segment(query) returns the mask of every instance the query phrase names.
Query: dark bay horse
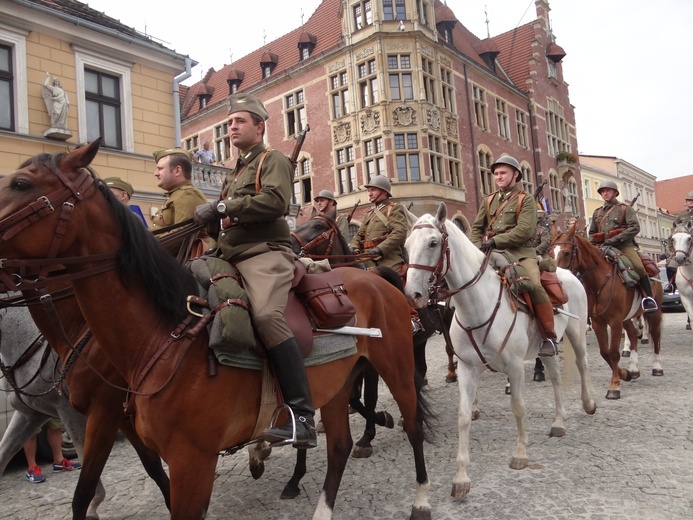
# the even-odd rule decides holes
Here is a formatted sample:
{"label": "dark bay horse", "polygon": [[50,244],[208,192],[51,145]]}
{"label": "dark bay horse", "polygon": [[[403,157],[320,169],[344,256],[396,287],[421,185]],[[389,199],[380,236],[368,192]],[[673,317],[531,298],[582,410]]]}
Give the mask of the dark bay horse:
{"label": "dark bay horse", "polygon": [[[142,440],[168,463],[171,486],[171,519],[179,520],[203,519],[209,506],[218,453],[248,443],[256,426],[262,393],[262,372],[220,365],[217,375],[209,375],[207,330],[192,331],[184,301],[196,292],[194,279],[170,256],[132,214],[88,168],[99,149],[99,140],[68,153],[36,156],[0,181],[0,252],[5,266],[62,264],[73,278],[74,291],[87,323],[105,355],[131,388],[130,409],[134,411],[134,425]],[[337,492],[352,444],[347,409],[349,393],[362,358],[367,359],[383,378],[399,407],[414,456],[416,472],[416,498],[412,507],[411,519],[430,519],[429,487],[423,449],[426,404],[416,386],[410,320],[404,295],[379,276],[350,269],[339,270],[356,310],[359,326],[381,328],[383,338],[357,336],[357,352],[352,356],[307,369],[314,403],[321,411],[327,439],[328,469],[313,519],[331,519]]]}
{"label": "dark bay horse", "polygon": [[618,266],[606,260],[600,250],[583,237],[575,233],[575,224],[565,232],[555,234],[552,241],[553,252],[559,267],[569,269],[581,279],[586,291],[592,324],[599,346],[601,356],[611,368],[612,375],[606,399],[620,399],[620,380],[629,381],[634,377],[631,370],[619,367],[620,354],[619,349],[622,332],[625,329],[630,341],[633,352],[637,356],[637,338],[638,332],[631,319],[642,315],[647,323],[655,354],[652,375],[657,376],[663,375],[659,358],[661,342],[662,314],[661,308],[662,294],[662,287],[660,283],[653,284],[653,293],[659,309],[651,313],[643,313],[640,304],[642,297],[637,290],[626,288],[617,270]]}

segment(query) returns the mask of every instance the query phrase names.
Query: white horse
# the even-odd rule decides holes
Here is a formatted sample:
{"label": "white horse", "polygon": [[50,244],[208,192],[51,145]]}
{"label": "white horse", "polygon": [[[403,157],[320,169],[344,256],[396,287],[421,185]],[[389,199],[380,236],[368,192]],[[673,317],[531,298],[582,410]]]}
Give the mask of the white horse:
{"label": "white horse", "polygon": [[[74,444],[79,457],[82,459],[86,424],[86,418],[72,407],[67,396],[55,389],[51,390],[56,375],[55,368],[59,365],[57,356],[47,343],[41,338],[39,347],[30,355],[26,355],[33,343],[40,335],[26,307],[10,307],[0,311],[0,357],[5,366],[13,367],[11,371],[21,395],[17,395],[5,377],[0,380],[0,391],[9,392],[10,402],[15,410],[0,443],[0,477],[12,458],[33,435],[52,417],[59,418],[63,423]],[[94,498],[91,502],[87,514],[88,519],[98,519],[97,507],[105,499],[105,490],[100,480]],[[45,353],[47,358],[42,364]]]}
{"label": "white horse", "polygon": [[[458,412],[459,442],[456,471],[451,491],[452,497],[462,497],[470,491],[471,483],[467,470],[469,463],[469,434],[472,416],[472,404],[475,398],[480,374],[488,367],[506,374],[512,387],[511,406],[517,422],[518,436],[510,464],[511,469],[525,469],[529,463],[526,449],[528,438],[524,423],[525,410],[524,395],[524,360],[536,358],[541,341],[540,331],[534,318],[523,312],[518,312],[495,271],[484,262],[484,254],[448,219],[446,205],[441,203],[435,217],[429,214],[422,216],[414,226],[406,243],[410,261],[405,293],[416,308],[427,303],[430,294],[436,292],[445,281],[452,295],[456,310],[450,333],[455,351],[461,361],[458,366],[460,399]],[[572,319],[563,313],[555,316],[555,329],[559,338],[565,333],[574,348],[581,381],[581,397],[584,411],[592,415],[596,410],[588,369],[586,341],[587,311],[587,298],[582,284],[568,270],[558,269],[558,276],[570,301],[562,308],[576,318]],[[550,430],[550,436],[561,436],[565,434],[566,413],[563,406],[560,388],[560,376],[555,357],[543,357],[554,391],[556,414]]]}
{"label": "white horse", "polygon": [[693,247],[693,238],[691,233],[693,232],[693,225],[690,221],[685,225],[680,225],[676,227],[672,235],[673,248],[675,249],[674,258],[679,265],[677,271],[675,281],[680,295],[681,301],[689,317],[693,315],[693,262],[690,258]]}

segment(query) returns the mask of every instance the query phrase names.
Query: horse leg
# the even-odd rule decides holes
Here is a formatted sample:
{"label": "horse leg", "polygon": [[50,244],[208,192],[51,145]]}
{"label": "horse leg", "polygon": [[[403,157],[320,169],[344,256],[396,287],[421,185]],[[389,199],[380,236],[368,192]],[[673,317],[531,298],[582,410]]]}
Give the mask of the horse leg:
{"label": "horse leg", "polygon": [[[414,336],[414,356],[415,368],[422,378],[426,385],[427,381],[426,377],[427,373],[426,350],[426,346],[428,338],[427,334],[421,332]],[[422,340],[417,336],[420,336],[424,339]]]}
{"label": "horse leg", "polygon": [[271,453],[272,449],[269,444],[263,441],[260,441],[248,447],[249,464],[249,468],[252,477],[256,480],[260,478],[264,473],[265,466],[264,465],[264,461]]}
{"label": "horse leg", "polygon": [[545,381],[544,369],[544,365],[538,356],[535,360],[535,365],[533,377],[533,381],[537,382],[541,382]]}
{"label": "horse leg", "polygon": [[471,423],[473,416],[473,411],[480,371],[477,367],[473,367],[463,363],[460,367],[459,389],[460,397],[458,405],[458,447],[456,459],[456,472],[452,484],[451,497],[460,498],[468,494],[471,488],[471,481],[468,475],[468,469],[470,461],[469,452],[469,442]]}
{"label": "horse leg", "polygon": [[625,331],[626,338],[631,346],[631,351],[629,357],[628,370],[631,374],[631,379],[636,379],[640,377],[640,371],[638,365],[638,353],[637,349],[638,341],[637,337],[638,331],[632,320],[627,320],[622,324]]}
{"label": "horse leg", "polygon": [[11,418],[7,428],[0,442],[0,476],[3,474],[9,462],[22,448],[23,444],[27,442],[41,427],[51,417],[29,410],[20,410],[18,406]]}
{"label": "horse leg", "polygon": [[457,360],[455,359],[454,350],[451,346],[446,343],[446,353],[448,357],[447,374],[445,379],[446,383],[452,383],[457,381],[458,377],[456,372],[458,364]]}
{"label": "horse leg", "polygon": [[524,422],[524,418],[526,413],[524,397],[524,372],[523,359],[516,359],[511,361],[506,370],[507,375],[512,388],[511,401],[511,409],[515,417],[518,434],[515,449],[513,452],[510,464],[511,469],[521,470],[528,466],[528,458],[526,448],[528,441],[528,437]]}
{"label": "horse leg", "polygon": [[610,367],[612,371],[612,375],[609,387],[606,396],[607,399],[620,399],[620,380],[630,380],[630,373],[625,369],[620,369],[618,365],[620,357],[619,350],[621,331],[622,333],[622,323],[615,319],[611,326],[611,340],[607,328],[607,323],[602,319],[593,318],[593,329],[599,345],[601,355]]}
{"label": "horse leg", "polygon": [[583,409],[586,413],[591,415],[595,413],[597,408],[594,398],[594,390],[590,378],[588,364],[586,335],[585,331],[586,327],[586,323],[579,320],[569,320],[565,332],[575,354],[575,361],[579,372],[581,384],[581,397]]}
{"label": "horse leg", "polygon": [[130,418],[124,418],[119,425],[120,430],[132,445],[138,455],[141,462],[148,475],[157,485],[161,491],[167,508],[170,510],[171,506],[170,499],[170,483],[169,478],[163,467],[161,459],[155,451],[146,446],[136,431]]}
{"label": "horse leg", "polygon": [[646,317],[647,327],[648,331],[653,343],[654,355],[652,371],[652,376],[663,376],[663,371],[660,360],[661,337],[662,319],[661,311],[654,313]]}
{"label": "horse leg", "polygon": [[[186,446],[180,447],[187,456],[175,456],[168,459],[171,487],[171,520],[200,520],[205,518],[212,492],[217,460],[217,452],[205,452],[192,443]],[[191,460],[196,462],[191,465]]]}
{"label": "horse leg", "polygon": [[554,437],[561,437],[565,435],[566,430],[565,425],[566,413],[562,402],[561,381],[561,376],[556,361],[555,356],[550,356],[545,359],[544,363],[551,381],[554,393],[555,406],[556,410],[554,421],[551,426],[549,436]]}
{"label": "horse leg", "polygon": [[307,471],[306,459],[307,459],[307,449],[296,449],[296,461],[293,474],[291,478],[284,488],[280,496],[283,499],[292,499],[296,497],[300,494],[300,490],[299,485],[301,480]]}
{"label": "horse leg", "polygon": [[364,406],[366,424],[363,435],[356,443],[351,454],[352,458],[369,458],[373,450],[371,443],[375,436],[375,408],[377,404],[378,394],[378,381],[379,377],[377,373],[370,363],[366,363],[363,370]]}

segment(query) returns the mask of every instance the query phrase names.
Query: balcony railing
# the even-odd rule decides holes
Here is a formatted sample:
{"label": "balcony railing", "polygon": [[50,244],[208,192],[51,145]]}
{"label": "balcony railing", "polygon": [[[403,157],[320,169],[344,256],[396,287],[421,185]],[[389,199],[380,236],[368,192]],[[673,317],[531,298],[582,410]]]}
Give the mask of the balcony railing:
{"label": "balcony railing", "polygon": [[215,197],[219,194],[222,185],[227,175],[231,170],[224,167],[212,165],[206,165],[198,163],[193,163],[192,180],[194,185],[202,191],[206,195]]}

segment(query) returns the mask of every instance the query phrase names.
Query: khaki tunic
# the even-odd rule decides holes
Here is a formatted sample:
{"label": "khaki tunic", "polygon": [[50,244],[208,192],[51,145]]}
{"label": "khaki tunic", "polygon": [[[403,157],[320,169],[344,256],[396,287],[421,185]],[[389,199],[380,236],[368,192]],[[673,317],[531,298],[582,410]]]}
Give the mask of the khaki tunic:
{"label": "khaki tunic", "polygon": [[196,207],[207,202],[206,198],[200,190],[193,185],[192,181],[186,180],[175,188],[165,194],[166,200],[162,208],[152,219],[155,229],[172,225],[193,217]]}
{"label": "khaki tunic", "polygon": [[549,230],[539,224],[537,227],[537,233],[535,237],[535,250],[537,255],[543,259],[548,259],[549,257],[548,251],[551,243]]}
{"label": "khaki tunic", "polygon": [[[594,244],[594,233],[603,233],[606,235],[613,230],[623,227],[624,231],[616,235],[617,244],[611,247],[617,249],[627,257],[633,265],[633,267],[640,277],[646,276],[646,272],[641,259],[637,252],[634,240],[640,230],[639,221],[635,212],[631,206],[620,202],[615,199],[594,211],[589,231],[589,241]],[[604,217],[608,211],[608,216]]]}
{"label": "khaki tunic", "polygon": [[693,222],[693,210],[687,209],[679,213],[678,213],[674,221],[673,226],[674,228],[680,224],[685,226],[688,222]]}
{"label": "khaki tunic", "polygon": [[[399,273],[406,262],[404,246],[409,228],[408,220],[403,206],[389,198],[370,210],[349,245],[353,249],[363,250],[377,246],[382,251],[382,258],[374,263],[378,266],[388,267]],[[380,241],[386,233],[390,233],[381,241]]]}

